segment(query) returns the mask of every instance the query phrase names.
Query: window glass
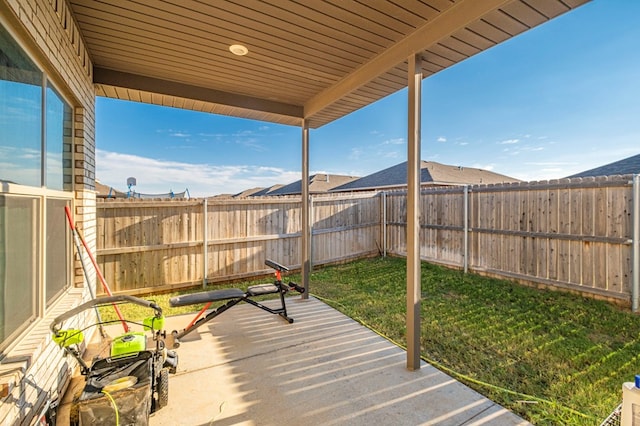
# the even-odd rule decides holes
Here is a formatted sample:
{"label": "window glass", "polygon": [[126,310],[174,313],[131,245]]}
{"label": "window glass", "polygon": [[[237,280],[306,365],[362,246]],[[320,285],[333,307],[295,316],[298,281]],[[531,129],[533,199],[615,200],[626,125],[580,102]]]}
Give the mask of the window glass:
{"label": "window glass", "polygon": [[15,335],[25,327],[36,315],[37,262],[38,244],[38,234],[37,230],[38,222],[39,200],[35,198],[0,195],[0,349],[10,337]]}
{"label": "window glass", "polygon": [[70,107],[51,86],[47,86],[46,95],[45,141],[46,149],[46,180],[45,184],[47,188],[61,190],[71,190],[71,136],[72,116]]}
{"label": "window glass", "polygon": [[[1,24],[0,26],[0,352],[23,333],[32,321],[46,313],[46,309],[61,296],[71,283],[72,267],[71,237],[67,226],[64,207],[72,202],[72,134],[73,122],[72,109],[52,86],[46,83],[46,77]],[[1,185],[6,182],[19,185]],[[37,191],[27,187],[38,187]]]}
{"label": "window glass", "polygon": [[46,201],[47,208],[46,213],[46,294],[46,302],[47,306],[59,296],[63,290],[69,286],[70,282],[69,269],[70,255],[69,251],[70,243],[70,239],[64,207],[70,205],[68,200],[51,198]]}
{"label": "window glass", "polygon": [[41,133],[42,111],[42,98],[43,74],[20,48],[2,26],[0,26],[0,181],[7,181],[23,185],[36,186],[42,186],[42,137]]}

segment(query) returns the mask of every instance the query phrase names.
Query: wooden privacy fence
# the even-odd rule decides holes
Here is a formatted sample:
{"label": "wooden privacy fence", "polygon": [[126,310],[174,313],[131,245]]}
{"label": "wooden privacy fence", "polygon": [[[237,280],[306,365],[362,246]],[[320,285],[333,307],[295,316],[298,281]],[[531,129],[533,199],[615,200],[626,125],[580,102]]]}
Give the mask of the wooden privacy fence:
{"label": "wooden privacy fence", "polygon": [[[97,248],[98,262],[112,291],[138,294],[261,275],[271,272],[264,264],[265,259],[270,258],[293,268],[300,266],[301,206],[300,198],[270,198],[189,200],[97,200]],[[312,262],[317,265],[377,254],[380,246],[380,198],[375,192],[356,196],[313,196],[312,201]]]}
{"label": "wooden privacy fence", "polygon": [[[499,276],[594,294],[628,303],[631,299],[634,266],[632,244],[638,252],[637,235],[634,241],[633,211],[633,192],[638,192],[637,185],[632,185],[632,176],[609,176],[611,177],[566,179],[551,181],[448,188],[434,188],[423,191],[421,197],[421,219],[420,252],[423,259]],[[400,192],[385,194],[387,251],[399,255],[406,255],[406,193]],[[639,267],[636,253],[635,270]]]}
{"label": "wooden privacy fence", "polygon": [[[589,293],[627,303],[638,293],[640,244],[640,180],[637,175],[509,184],[430,188],[422,190],[421,207],[420,255],[425,260],[502,277]],[[264,259],[271,258],[296,269],[301,264],[301,198],[274,198],[181,201],[107,200],[97,202],[97,236],[98,260],[107,280],[116,292],[142,293],[267,274]],[[406,256],[406,192],[398,192],[315,197],[311,198],[312,264],[317,265],[385,253]]]}

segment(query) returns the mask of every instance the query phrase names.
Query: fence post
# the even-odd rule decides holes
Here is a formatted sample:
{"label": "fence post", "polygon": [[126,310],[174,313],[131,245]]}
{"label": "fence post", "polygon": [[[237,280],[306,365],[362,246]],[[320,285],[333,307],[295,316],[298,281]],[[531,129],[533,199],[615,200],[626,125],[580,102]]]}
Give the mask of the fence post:
{"label": "fence post", "polygon": [[386,191],[382,191],[381,195],[382,205],[382,244],[383,258],[386,257],[387,253],[387,207],[386,209],[387,202]]}
{"label": "fence post", "polygon": [[203,203],[203,288],[206,288],[207,283],[208,261],[208,219],[207,198],[204,198]]}
{"label": "fence post", "polygon": [[632,198],[633,207],[632,210],[632,218],[633,222],[632,229],[633,234],[632,235],[632,311],[637,313],[640,289],[640,174],[633,175]]}
{"label": "fence post", "polygon": [[468,201],[469,193],[469,185],[464,185],[463,198],[463,219],[464,223],[463,226],[463,243],[464,247],[463,260],[463,265],[464,273],[468,273],[468,262],[469,248],[468,250],[469,243],[468,239],[469,235],[469,228],[468,224],[469,212],[469,199]]}

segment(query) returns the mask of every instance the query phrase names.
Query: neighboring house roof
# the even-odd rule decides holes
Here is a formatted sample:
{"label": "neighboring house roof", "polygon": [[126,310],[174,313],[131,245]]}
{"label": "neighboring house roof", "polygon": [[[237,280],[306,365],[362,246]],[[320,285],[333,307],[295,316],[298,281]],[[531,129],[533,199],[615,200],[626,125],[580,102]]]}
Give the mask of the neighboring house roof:
{"label": "neighboring house roof", "polygon": [[96,197],[99,198],[127,198],[127,193],[116,190],[112,187],[102,184],[96,180],[95,183],[95,187],[97,192]]}
{"label": "neighboring house roof", "polygon": [[567,177],[569,178],[603,176],[618,175],[635,174],[640,174],[640,154],[633,156],[592,169],[581,172]]}
{"label": "neighboring house roof", "polygon": [[260,187],[255,187],[257,188],[252,188],[233,195],[234,198],[243,198],[253,196],[257,193],[262,192],[268,188]]}
{"label": "neighboring house roof", "polygon": [[285,185],[282,184],[277,184],[270,187],[266,188],[263,189],[263,190],[256,192],[251,195],[252,197],[263,196],[272,195],[272,192],[281,188]]}
{"label": "neighboring house roof", "polygon": [[[435,185],[487,184],[494,183],[517,182],[520,180],[486,170],[474,168],[447,165],[435,162],[421,161],[421,180],[422,184],[429,183]],[[407,161],[334,188],[333,187],[332,192],[354,191],[376,189],[405,187],[407,184]]]}
{"label": "neighboring house roof", "polygon": [[[358,177],[340,175],[316,174],[309,177],[309,189],[310,193],[318,193],[327,192],[335,187],[352,181],[358,179]],[[301,193],[301,180],[297,181],[270,192],[266,195],[295,195]]]}

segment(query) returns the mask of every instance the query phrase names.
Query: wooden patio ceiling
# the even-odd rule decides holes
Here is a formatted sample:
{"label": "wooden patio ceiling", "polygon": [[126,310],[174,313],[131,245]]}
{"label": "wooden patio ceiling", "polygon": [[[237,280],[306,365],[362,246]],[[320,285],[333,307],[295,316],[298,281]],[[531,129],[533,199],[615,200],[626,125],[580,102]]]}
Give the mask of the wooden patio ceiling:
{"label": "wooden patio ceiling", "polygon": [[[292,125],[301,125],[304,118],[309,128],[317,128],[378,100],[407,86],[407,57],[416,54],[423,56],[423,76],[427,77],[589,1],[587,0],[257,0],[68,0],[94,66],[93,76],[97,95]],[[232,44],[241,44],[249,48],[247,56],[235,56],[228,50]]]}

